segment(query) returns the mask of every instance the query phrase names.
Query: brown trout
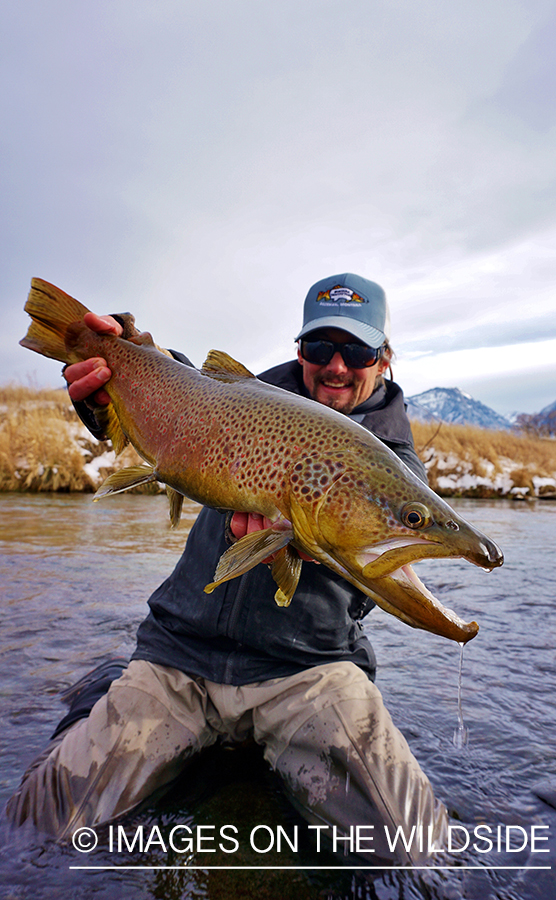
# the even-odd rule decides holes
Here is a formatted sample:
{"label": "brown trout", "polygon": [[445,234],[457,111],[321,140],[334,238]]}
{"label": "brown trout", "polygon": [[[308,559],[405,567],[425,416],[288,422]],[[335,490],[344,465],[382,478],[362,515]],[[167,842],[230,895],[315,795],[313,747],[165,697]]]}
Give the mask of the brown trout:
{"label": "brown trout", "polygon": [[315,402],[264,383],[224,352],[211,351],[201,370],[186,366],[161,353],[147,332],[131,339],[93,333],[82,320],[88,309],[56,287],[35,278],[25,308],[33,320],[21,345],[68,364],[96,356],[103,357],[114,374],[106,387],[112,402],[98,413],[117,453],[129,441],[148,464],[121,470],[108,478],[96,493],[95,499],[155,480],[167,485],[173,524],[178,521],[184,496],[210,507],[261,514],[271,520],[272,527],[243,537],[222,555],[208,592],[274,554],[271,572],[278,586],[275,599],[279,605],[288,605],[296,589],[302,565],[298,550],[331,568],[376,601],[379,606],[409,624],[461,642],[469,641],[479,631],[476,622],[467,623],[443,607],[421,583],[409,564],[418,559],[436,557],[462,557],[487,570],[502,565],[503,555],[494,543],[459,516],[403,464],[397,456],[367,430],[340,413]]}

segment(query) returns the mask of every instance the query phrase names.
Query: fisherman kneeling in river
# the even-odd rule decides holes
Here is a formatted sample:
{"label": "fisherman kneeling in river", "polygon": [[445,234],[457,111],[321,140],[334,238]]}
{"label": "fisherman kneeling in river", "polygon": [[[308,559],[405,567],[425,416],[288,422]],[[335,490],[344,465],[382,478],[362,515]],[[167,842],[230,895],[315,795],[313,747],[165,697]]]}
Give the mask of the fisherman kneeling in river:
{"label": "fisherman kneeling in river", "polygon": [[[212,581],[218,561],[231,542],[266,526],[263,517],[236,512],[231,518],[206,507],[200,513],[175,570],[149,599],[150,613],[138,629],[136,652],[119,678],[119,668],[81,693],[41,757],[32,764],[7,808],[8,819],[18,827],[28,822],[59,839],[70,839],[78,827],[99,825],[124,815],[175,780],[195,753],[220,740],[238,742],[250,737],[263,747],[265,758],[282,777],[291,802],[310,824],[335,826],[337,834],[349,835],[351,826],[374,827],[372,852],[360,854],[370,865],[423,863],[428,847],[442,847],[447,830],[447,813],[390,717],[374,684],[375,656],[360,622],[375,604],[368,596],[326,567],[305,560],[292,606],[278,607],[274,601],[276,587],[268,567],[262,564],[206,594],[203,588]],[[385,295],[380,286],[350,273],[324,279],[311,287],[305,302],[303,327],[297,337],[298,359],[266,371],[260,379],[344,413],[365,427],[395,452],[424,481],[427,477],[415,451],[400,387],[382,377],[390,365],[389,319]],[[76,408],[96,437],[104,437],[94,412],[110,400],[102,388],[112,376],[103,359],[95,358],[69,366],[64,373]],[[94,331],[131,338],[137,333],[129,316],[101,317],[88,313],[85,322]],[[407,834],[415,825],[429,836],[423,851],[387,841],[399,826]],[[191,365],[180,353],[169,351],[180,362]]]}

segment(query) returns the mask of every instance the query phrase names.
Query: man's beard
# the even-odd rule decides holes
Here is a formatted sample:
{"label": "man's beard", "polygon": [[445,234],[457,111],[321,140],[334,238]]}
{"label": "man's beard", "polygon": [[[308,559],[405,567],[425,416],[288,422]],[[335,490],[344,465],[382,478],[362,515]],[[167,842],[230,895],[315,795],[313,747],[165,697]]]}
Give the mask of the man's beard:
{"label": "man's beard", "polygon": [[[324,404],[322,400],[318,400],[321,404],[344,414],[348,415],[352,412],[356,405],[355,401],[351,399],[343,397],[336,397],[328,395]],[[318,389],[322,384],[325,388],[327,379],[319,379],[314,386],[313,400],[317,400],[318,393]],[[333,386],[352,386],[351,382],[327,382]]]}

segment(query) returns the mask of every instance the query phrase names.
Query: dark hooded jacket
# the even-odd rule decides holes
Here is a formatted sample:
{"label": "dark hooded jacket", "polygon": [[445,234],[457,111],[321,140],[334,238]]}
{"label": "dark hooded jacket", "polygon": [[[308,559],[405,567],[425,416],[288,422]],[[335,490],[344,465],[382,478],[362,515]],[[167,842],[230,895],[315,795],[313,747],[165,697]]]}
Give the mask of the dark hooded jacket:
{"label": "dark hooded jacket", "polygon": [[[360,621],[374,605],[373,601],[341,577],[322,565],[304,562],[298,587],[289,607],[278,607],[274,600],[276,586],[267,567],[261,564],[245,574],[220,586],[210,595],[204,593],[204,586],[212,581],[218,560],[227,547],[225,517],[216,510],[203,508],[189,535],[184,552],[172,574],[153,594],[149,600],[150,614],[139,627],[134,658],[173,667],[194,676],[202,676],[214,682],[238,685],[290,675],[312,666],[340,660],[352,661],[374,679],[376,663],[372,646],[364,635]],[[401,389],[396,384],[387,381],[380,385],[370,398],[350,415],[389,446],[422,480],[426,480],[425,471],[415,451]],[[306,396],[301,367],[296,360],[268,370],[260,376],[263,381]]]}

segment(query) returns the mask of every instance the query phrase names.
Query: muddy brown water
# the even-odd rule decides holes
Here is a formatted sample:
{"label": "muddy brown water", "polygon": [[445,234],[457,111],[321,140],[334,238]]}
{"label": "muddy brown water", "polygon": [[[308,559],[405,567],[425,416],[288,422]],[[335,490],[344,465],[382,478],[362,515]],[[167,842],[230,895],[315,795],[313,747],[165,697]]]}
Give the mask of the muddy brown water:
{"label": "muddy brown water", "polygon": [[[445,605],[480,623],[480,634],[465,648],[463,672],[463,715],[469,735],[467,747],[455,747],[459,647],[438,637],[411,629],[376,609],[365,619],[379,662],[377,681],[392,715],[460,828],[459,837],[471,836],[470,847],[434,861],[435,869],[368,873],[342,865],[351,861],[316,848],[255,748],[204,753],[171,796],[153,803],[122,825],[123,833],[100,828],[97,847],[89,853],[25,838],[15,845],[3,839],[0,855],[0,896],[16,900],[31,898],[163,898],[167,900],[232,897],[310,900],[369,897],[378,900],[472,900],[553,900],[556,896],[556,810],[541,801],[532,790],[539,782],[556,781],[556,502],[459,501],[452,505],[502,546],[507,560],[503,568],[487,574],[462,561],[423,561],[418,574]],[[94,505],[89,495],[0,495],[1,700],[0,787],[2,807],[16,786],[26,765],[41,750],[64,710],[59,693],[109,656],[129,656],[133,650],[135,629],[146,613],[146,599],[176,563],[198,508],[189,505],[180,530],[168,531],[166,498],[124,495]],[[169,837],[205,834],[205,842],[196,847]],[[472,831],[480,826],[493,840],[492,849]],[[231,824],[237,831],[220,831]]]}

